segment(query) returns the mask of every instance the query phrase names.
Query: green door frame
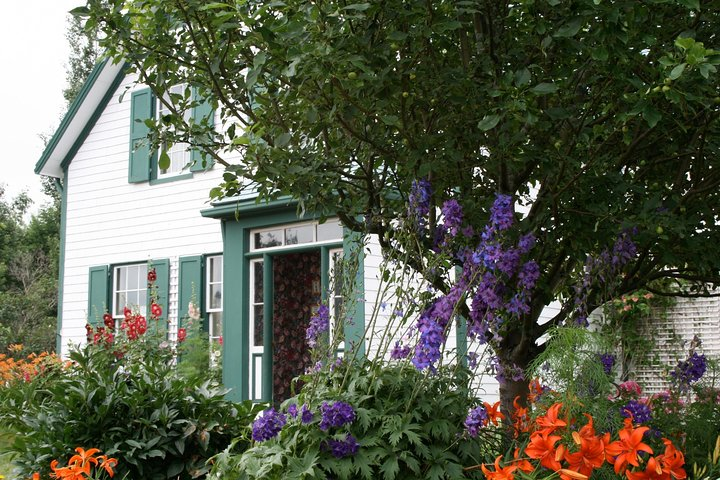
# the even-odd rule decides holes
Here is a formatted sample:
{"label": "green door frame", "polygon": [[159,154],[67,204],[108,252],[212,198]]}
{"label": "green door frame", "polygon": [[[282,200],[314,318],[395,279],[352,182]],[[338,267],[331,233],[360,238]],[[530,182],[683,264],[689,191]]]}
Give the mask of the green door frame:
{"label": "green door frame", "polygon": [[[255,229],[319,219],[320,215],[311,214],[299,219],[297,213],[297,203],[285,198],[265,203],[257,203],[253,197],[245,200],[220,205],[201,212],[204,217],[215,218],[222,221],[223,240],[223,273],[224,277],[223,314],[223,383],[229,389],[228,398],[238,401],[250,399],[249,382],[250,377],[249,350],[250,346],[249,327],[250,259],[261,257],[268,261],[264,263],[264,270],[272,272],[272,255],[317,249],[343,248],[345,258],[358,257],[358,278],[355,284],[358,290],[351,300],[352,314],[344,326],[346,341],[345,351],[349,351],[351,347],[356,348],[359,356],[364,356],[365,313],[362,298],[364,294],[364,256],[360,237],[346,231],[342,243],[307,244],[270,252],[250,252],[250,231]],[[263,372],[271,372],[272,356],[272,303],[267,296],[264,300],[264,335]],[[262,387],[264,400],[269,400],[268,392],[272,392],[272,374],[264,373]],[[323,291],[327,291],[327,274],[329,262],[321,260]],[[264,295],[272,294],[272,289],[264,289]],[[268,281],[271,275],[264,275],[264,282]]]}

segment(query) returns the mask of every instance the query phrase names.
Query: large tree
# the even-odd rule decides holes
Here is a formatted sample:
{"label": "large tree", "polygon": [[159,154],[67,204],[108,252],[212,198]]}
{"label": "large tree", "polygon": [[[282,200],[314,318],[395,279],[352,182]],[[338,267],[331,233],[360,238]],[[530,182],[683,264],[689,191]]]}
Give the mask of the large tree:
{"label": "large tree", "polygon": [[[161,99],[171,85],[187,84],[218,108],[225,128],[217,134],[206,121],[184,124],[181,115],[199,96],[164,96],[174,114],[161,119],[153,141],[184,140],[203,147],[208,157],[227,167],[223,182],[211,195],[232,195],[244,188],[256,188],[264,198],[291,194],[306,209],[337,213],[351,230],[377,234],[390,256],[394,250],[392,221],[402,212],[413,179],[428,179],[433,186],[432,203],[439,207],[446,198],[459,198],[468,221],[481,231],[496,193],[507,194],[530,211],[519,217],[519,232],[534,232],[539,242],[532,254],[542,270],[529,313],[505,325],[503,340],[494,347],[503,363],[524,367],[540,352],[535,340],[550,326],[564,321],[576,311],[574,287],[580,280],[588,254],[600,259],[622,232],[632,232],[637,251],[618,272],[617,293],[644,287],[663,294],[661,279],[671,279],[686,295],[708,295],[705,285],[720,283],[720,231],[717,227],[720,204],[720,86],[716,69],[720,56],[710,48],[720,43],[720,5],[714,0],[480,0],[462,1],[392,0],[362,3],[335,1],[90,0],[74,12],[105,34],[101,44],[115,61],[125,61]],[[535,322],[544,305],[559,297],[564,307],[551,323],[540,326]],[[603,288],[579,288],[590,309],[602,302]],[[505,406],[526,385],[511,381],[501,391]],[[414,257],[433,256],[430,234]],[[226,152],[241,152],[239,163],[228,164]],[[437,276],[429,280],[447,291],[447,278]]]}

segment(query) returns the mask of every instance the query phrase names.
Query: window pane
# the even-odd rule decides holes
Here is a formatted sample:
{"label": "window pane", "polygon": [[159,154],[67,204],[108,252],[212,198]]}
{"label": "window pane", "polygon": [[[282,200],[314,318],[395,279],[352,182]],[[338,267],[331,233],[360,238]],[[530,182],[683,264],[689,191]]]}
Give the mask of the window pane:
{"label": "window pane", "polygon": [[116,269],[116,276],[115,289],[116,291],[121,290],[126,290],[125,286],[127,281],[127,272],[125,267],[121,267]]}
{"label": "window pane", "polygon": [[253,318],[254,337],[253,344],[255,346],[263,346],[263,306],[259,305],[254,307]]}
{"label": "window pane", "polygon": [[254,262],[254,297],[253,299],[254,303],[263,303],[263,262]]}
{"label": "window pane", "polygon": [[145,290],[141,290],[137,293],[139,293],[136,304],[138,307],[139,311],[141,314],[145,314],[147,309],[147,291]]}
{"label": "window pane", "polygon": [[222,284],[210,284],[210,309],[222,309]]}
{"label": "window pane", "polygon": [[222,282],[222,257],[210,257],[210,282]]}
{"label": "window pane", "polygon": [[285,231],[285,245],[291,245],[309,243],[313,242],[313,225],[305,225],[305,226],[286,228]]}
{"label": "window pane", "polygon": [[256,249],[273,247],[282,245],[283,230],[274,230],[263,232],[255,233],[254,238],[254,248]]}
{"label": "window pane", "polygon": [[115,310],[114,315],[119,316],[123,315],[123,310],[127,303],[127,298],[125,292],[120,292],[116,294],[115,303]]}
{"label": "window pane", "polygon": [[216,312],[209,315],[209,321],[210,321],[209,325],[210,331],[209,330],[210,337],[218,337],[222,336],[222,312]]}
{"label": "window pane", "polygon": [[[137,290],[139,287],[139,268],[135,266],[130,266],[132,267],[127,267],[127,286],[123,288],[129,290]],[[124,268],[120,271],[125,270]]]}
{"label": "window pane", "polygon": [[329,219],[326,223],[317,225],[317,241],[323,241],[339,239],[343,239],[343,229],[341,224],[338,220],[334,219]]}

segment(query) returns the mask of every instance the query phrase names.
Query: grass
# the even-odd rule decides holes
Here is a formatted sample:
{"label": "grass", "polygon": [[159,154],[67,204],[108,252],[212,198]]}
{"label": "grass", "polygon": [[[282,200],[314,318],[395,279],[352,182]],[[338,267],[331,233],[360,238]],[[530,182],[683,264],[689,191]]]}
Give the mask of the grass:
{"label": "grass", "polygon": [[4,476],[4,480],[11,480],[14,478],[11,474],[13,467],[8,450],[14,438],[14,434],[5,430],[0,426],[0,476]]}

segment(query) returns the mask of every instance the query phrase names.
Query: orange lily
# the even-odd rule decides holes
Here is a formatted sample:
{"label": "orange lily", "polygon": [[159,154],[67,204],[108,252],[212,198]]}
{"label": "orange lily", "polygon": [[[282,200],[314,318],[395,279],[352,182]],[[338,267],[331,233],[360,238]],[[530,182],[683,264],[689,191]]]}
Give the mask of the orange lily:
{"label": "orange lily", "polygon": [[529,420],[528,408],[522,407],[519,403],[519,396],[516,396],[513,402],[514,408],[513,417],[514,421],[513,423],[515,431],[515,437],[519,437],[519,433],[529,432],[529,425],[528,418]]}
{"label": "orange lily", "polygon": [[663,443],[667,446],[664,454],[660,456],[663,469],[663,471],[669,474],[676,480],[685,480],[687,477],[686,471],[682,468],[684,464],[684,456],[681,451],[677,450],[671,441],[667,439],[663,439]]}
{"label": "orange lily", "polygon": [[606,460],[605,445],[602,438],[593,436],[589,437],[583,437],[579,432],[573,432],[573,438],[580,446],[580,451],[565,454],[565,459],[568,463],[568,469],[572,470],[589,477],[594,469],[600,468]]}
{"label": "orange lily", "polygon": [[558,428],[566,426],[568,422],[558,419],[559,411],[563,404],[558,402],[548,408],[546,415],[537,417],[536,422],[537,426],[542,428],[538,431],[544,431],[548,433],[552,433]]}
{"label": "orange lily", "polygon": [[492,405],[487,402],[482,402],[487,412],[488,418],[494,425],[498,425],[499,421],[505,419],[505,415],[499,411],[500,405],[499,401]]}
{"label": "orange lily", "polygon": [[636,472],[627,471],[626,474],[629,480],[670,480],[670,474],[662,470],[660,463],[654,457],[650,457],[645,470]]}
{"label": "orange lily", "polygon": [[519,459],[519,448],[516,448],[514,452],[514,460],[513,465],[516,465],[519,470],[524,472],[529,473],[535,470],[535,468],[528,460],[524,459]]}
{"label": "orange lily", "polygon": [[532,434],[529,443],[525,449],[525,454],[531,458],[540,460],[540,464],[551,471],[557,471],[562,468],[559,461],[562,456],[561,454],[559,459],[555,445],[562,437],[553,435],[546,431],[540,431]]}
{"label": "orange lily", "polygon": [[619,474],[621,470],[626,469],[628,464],[635,466],[639,466],[638,459],[638,452],[643,451],[652,455],[653,453],[651,447],[641,441],[645,432],[649,430],[649,427],[642,427],[634,428],[630,419],[626,419],[624,428],[619,431],[620,440],[613,442],[606,446],[606,455],[608,463],[614,463],[614,467],[615,473]]}
{"label": "orange lily", "polygon": [[535,379],[531,380],[529,384],[529,388],[528,399],[529,402],[534,404],[538,400],[539,396],[544,392],[539,380],[536,377]]}
{"label": "orange lily", "polygon": [[503,455],[499,455],[494,462],[495,468],[494,472],[487,469],[483,463],[481,466],[481,468],[485,476],[486,480],[514,480],[513,472],[519,468],[517,465],[510,465],[505,467],[501,467],[499,462]]}

